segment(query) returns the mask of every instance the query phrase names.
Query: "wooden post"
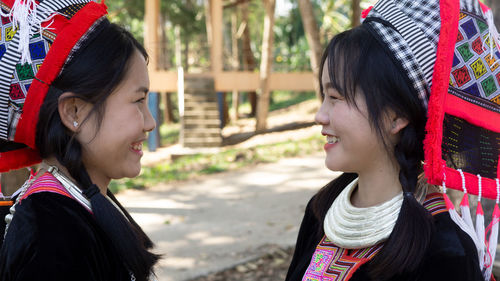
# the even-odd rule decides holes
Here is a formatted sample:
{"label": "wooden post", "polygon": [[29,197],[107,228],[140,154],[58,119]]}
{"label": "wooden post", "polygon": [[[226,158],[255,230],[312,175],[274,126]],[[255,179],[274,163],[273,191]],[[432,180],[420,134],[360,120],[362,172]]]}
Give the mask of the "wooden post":
{"label": "wooden post", "polygon": [[222,72],[223,68],[222,60],[223,56],[223,38],[222,34],[223,30],[223,9],[222,0],[212,0],[211,5],[212,33],[211,56],[212,71],[214,75],[216,75],[221,72]]}
{"label": "wooden post", "polygon": [[[237,8],[235,6],[231,16],[232,38],[232,66],[234,71],[239,71],[239,58],[238,37],[237,33],[238,31],[238,23]],[[232,120],[236,121],[238,120],[239,94],[238,90],[233,90],[232,95],[232,101],[233,113]]]}
{"label": "wooden post", "polygon": [[144,40],[144,44],[145,48],[148,52],[149,56],[149,68],[150,72],[156,71],[158,68],[158,63],[159,53],[158,46],[159,42],[158,29],[160,23],[159,18],[160,8],[160,4],[159,0],[146,0],[145,5],[145,15],[144,22],[145,20]]}
{"label": "wooden post", "polygon": [[260,73],[260,84],[258,101],[256,123],[256,132],[263,132],[267,127],[267,118],[269,107],[270,92],[269,85],[270,76],[273,59],[273,55],[272,55],[274,36],[273,30],[274,22],[275,4],[275,0],[266,0],[265,2],[266,13],[264,21],[264,27],[262,47],[262,51]]}

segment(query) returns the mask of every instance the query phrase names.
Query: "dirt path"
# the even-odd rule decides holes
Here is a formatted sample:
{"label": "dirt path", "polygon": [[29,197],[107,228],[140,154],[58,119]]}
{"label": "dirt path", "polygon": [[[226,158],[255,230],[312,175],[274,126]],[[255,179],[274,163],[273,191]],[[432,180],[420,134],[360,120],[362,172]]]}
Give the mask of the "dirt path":
{"label": "dirt path", "polygon": [[306,203],[313,194],[336,175],[324,167],[323,152],[316,155],[302,158],[284,159],[276,163],[259,165],[254,167],[209,176],[176,184],[159,185],[145,191],[129,190],[118,194],[118,198],[150,236],[157,245],[157,252],[165,255],[159,264],[158,275],[160,281],[178,281],[189,280],[214,272],[218,272],[269,254],[276,248],[287,249],[294,245],[300,223]]}

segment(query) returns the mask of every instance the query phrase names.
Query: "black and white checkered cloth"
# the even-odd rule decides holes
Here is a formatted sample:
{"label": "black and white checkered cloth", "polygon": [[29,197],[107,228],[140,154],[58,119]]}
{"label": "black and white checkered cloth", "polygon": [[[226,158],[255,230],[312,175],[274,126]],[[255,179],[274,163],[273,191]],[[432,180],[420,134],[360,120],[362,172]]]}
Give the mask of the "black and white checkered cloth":
{"label": "black and white checkered cloth", "polygon": [[[437,43],[439,39],[440,23],[439,4],[439,0],[423,0],[418,3],[408,0],[398,1],[388,0],[386,1],[379,1],[369,13],[366,23],[370,25],[378,37],[382,39],[385,44],[390,50],[399,64],[406,73],[411,82],[423,105],[427,108],[428,101],[436,57]],[[377,22],[369,19],[377,18]],[[379,22],[379,20],[386,23],[386,24]]]}

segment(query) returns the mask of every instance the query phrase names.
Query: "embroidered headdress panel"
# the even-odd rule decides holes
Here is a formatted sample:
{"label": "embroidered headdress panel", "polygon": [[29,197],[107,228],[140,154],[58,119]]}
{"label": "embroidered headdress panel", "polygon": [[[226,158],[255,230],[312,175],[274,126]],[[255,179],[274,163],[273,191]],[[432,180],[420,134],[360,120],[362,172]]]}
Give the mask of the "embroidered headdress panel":
{"label": "embroidered headdress panel", "polygon": [[0,4],[1,12],[0,45],[0,172],[6,171],[31,165],[40,161],[35,145],[35,135],[39,109],[52,82],[59,74],[70,54],[89,30],[107,14],[105,3],[99,3],[88,0],[46,0],[38,2],[33,0],[2,0]]}
{"label": "embroidered headdress panel", "polygon": [[460,172],[464,174],[465,182],[469,193],[477,194],[479,187],[477,174],[482,178],[482,195],[493,199],[497,196],[495,179],[499,178],[500,132],[500,58],[498,33],[494,25],[491,11],[477,0],[424,0],[420,1],[402,0],[380,0],[365,16],[364,23],[389,51],[397,65],[406,76],[424,106],[428,108],[428,120],[424,145],[425,153],[425,173],[431,184],[444,184],[451,188],[462,190],[462,178]]}

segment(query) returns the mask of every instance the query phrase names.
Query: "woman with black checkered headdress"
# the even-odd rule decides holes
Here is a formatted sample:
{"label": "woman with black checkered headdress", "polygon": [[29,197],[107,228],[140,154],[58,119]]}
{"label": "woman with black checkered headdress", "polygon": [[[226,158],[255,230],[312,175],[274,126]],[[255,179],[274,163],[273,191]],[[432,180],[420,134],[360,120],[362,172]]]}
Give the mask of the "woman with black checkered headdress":
{"label": "woman with black checkered headdress", "polygon": [[[491,11],[477,0],[381,0],[363,14],[363,25],[339,34],[331,40],[323,55],[320,82],[324,100],[315,118],[327,140],[325,147],[327,169],[345,172],[321,189],[308,203],[300,229],[294,254],[286,280],[422,280],[456,280],[469,281],[493,279],[492,269],[497,241],[500,210],[496,207],[492,224],[485,230],[479,219],[477,225],[473,226],[468,206],[467,193],[498,200],[500,196],[499,172],[500,136],[500,68],[499,37],[493,24]],[[466,194],[462,203],[462,213],[458,214],[445,193],[446,187],[463,190]],[[482,209],[478,207],[478,218],[482,217]]]}

